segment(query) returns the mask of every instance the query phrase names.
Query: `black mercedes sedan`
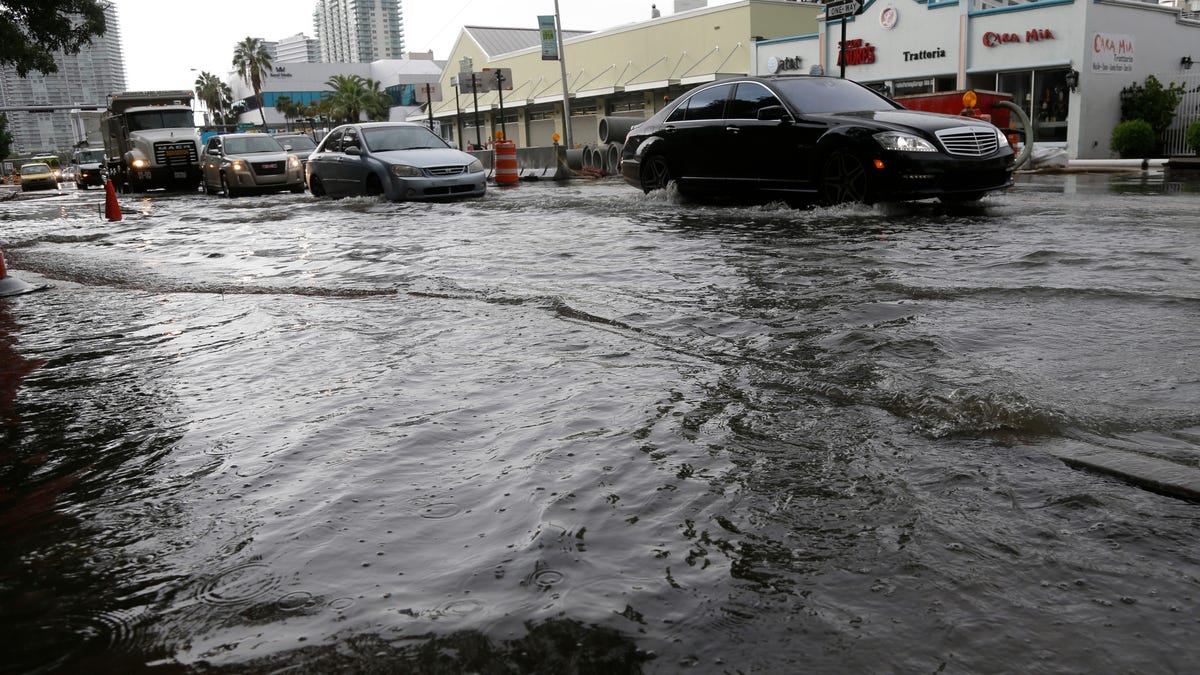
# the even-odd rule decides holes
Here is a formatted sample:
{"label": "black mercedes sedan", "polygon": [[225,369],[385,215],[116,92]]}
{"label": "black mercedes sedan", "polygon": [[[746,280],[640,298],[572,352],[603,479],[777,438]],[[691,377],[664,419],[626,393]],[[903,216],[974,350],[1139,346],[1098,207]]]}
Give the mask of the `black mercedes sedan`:
{"label": "black mercedes sedan", "polygon": [[737,77],[697,87],[630,131],[622,151],[621,172],[627,183],[648,192],[674,184],[685,199],[722,195],[786,200],[790,204],[810,203],[885,202],[938,198],[944,201],[973,201],[1011,186],[1014,154],[1003,133],[991,123],[971,118],[910,110],[856,82],[839,78],[815,76]]}

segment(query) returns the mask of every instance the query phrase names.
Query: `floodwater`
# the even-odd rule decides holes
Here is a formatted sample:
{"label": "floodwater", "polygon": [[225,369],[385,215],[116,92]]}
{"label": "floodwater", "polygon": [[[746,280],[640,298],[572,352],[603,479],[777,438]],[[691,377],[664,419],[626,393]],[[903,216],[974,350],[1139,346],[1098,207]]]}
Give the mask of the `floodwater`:
{"label": "floodwater", "polygon": [[198,195],[122,197],[123,221],[105,222],[98,190],[0,203],[0,242],[12,275],[53,289],[0,300],[0,634],[3,672],[827,673],[1189,672],[1200,658],[1200,227],[1200,179],[1168,174],[1023,175],[1014,190],[956,210],[933,204],[798,210],[775,206],[688,205],[611,180],[529,183],[468,202],[411,205],[282,194],[228,200]]}

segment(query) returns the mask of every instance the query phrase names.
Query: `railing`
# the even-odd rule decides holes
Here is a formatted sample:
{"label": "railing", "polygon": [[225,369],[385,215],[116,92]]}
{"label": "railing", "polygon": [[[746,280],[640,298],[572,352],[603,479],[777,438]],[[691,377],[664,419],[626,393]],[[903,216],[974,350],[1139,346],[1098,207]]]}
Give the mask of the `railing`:
{"label": "railing", "polygon": [[1194,154],[1200,149],[1188,147],[1185,138],[1186,129],[1191,123],[1200,119],[1200,74],[1186,75],[1181,78],[1177,75],[1166,75],[1158,78],[1163,82],[1174,82],[1181,85],[1185,88],[1184,96],[1179,106],[1176,110],[1176,115],[1170,127],[1163,133],[1164,149],[1167,155],[1187,155]]}

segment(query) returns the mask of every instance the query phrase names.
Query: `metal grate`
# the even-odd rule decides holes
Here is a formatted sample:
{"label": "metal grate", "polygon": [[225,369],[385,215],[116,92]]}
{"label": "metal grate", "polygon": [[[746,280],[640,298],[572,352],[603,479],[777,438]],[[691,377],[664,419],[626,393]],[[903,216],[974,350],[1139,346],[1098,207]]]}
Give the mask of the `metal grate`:
{"label": "metal grate", "polygon": [[156,164],[170,166],[184,166],[196,163],[198,159],[195,144],[189,143],[160,142],[155,144],[154,151]]}
{"label": "metal grate", "polygon": [[465,172],[466,167],[461,165],[455,165],[453,166],[446,166],[434,167],[427,169],[428,173],[435,176],[450,176],[459,175]]}
{"label": "metal grate", "polygon": [[255,162],[251,163],[255,174],[260,176],[273,175],[279,175],[284,173],[287,164],[286,160],[278,160],[270,162]]}
{"label": "metal grate", "polygon": [[980,157],[995,153],[999,146],[999,137],[994,129],[980,128],[957,128],[937,131],[936,135],[949,154],[963,156]]}

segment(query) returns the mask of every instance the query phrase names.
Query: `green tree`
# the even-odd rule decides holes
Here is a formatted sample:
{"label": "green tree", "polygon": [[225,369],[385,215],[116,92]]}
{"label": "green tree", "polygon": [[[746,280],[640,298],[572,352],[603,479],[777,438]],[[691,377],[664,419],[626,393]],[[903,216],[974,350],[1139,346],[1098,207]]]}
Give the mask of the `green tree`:
{"label": "green tree", "polygon": [[370,121],[385,121],[389,118],[389,113],[392,102],[390,95],[381,89],[381,83],[369,78],[363,81],[363,85],[367,93],[367,103],[364,107],[364,112],[366,112]]}
{"label": "green tree", "polygon": [[270,54],[259,38],[247,37],[236,45],[233,58],[232,64],[241,78],[251,86],[257,99],[264,128],[267,126],[262,94],[262,79],[272,67],[272,60]]}
{"label": "green tree", "polygon": [[1148,75],[1143,86],[1136,83],[1122,90],[1120,95],[1121,121],[1143,120],[1149,123],[1158,138],[1162,133],[1170,126],[1185,92],[1185,87],[1171,83],[1166,87],[1153,75]]}
{"label": "green tree", "polygon": [[0,113],[0,159],[7,158],[11,150],[11,146],[13,138],[7,130],[8,118],[6,113]]}
{"label": "green tree", "polygon": [[215,125],[223,124],[228,116],[228,111],[232,96],[230,88],[215,75],[206,71],[202,71],[194,83],[196,95],[204,104],[211,116],[211,123]]}
{"label": "green tree", "polygon": [[331,88],[332,92],[328,99],[330,117],[337,123],[357,122],[361,119],[363,111],[372,103],[370,93],[364,85],[365,79],[357,75],[334,75],[326,81],[325,85]]}
{"label": "green tree", "polygon": [[288,130],[291,131],[291,121],[296,118],[303,116],[302,110],[300,104],[293,102],[289,96],[285,95],[280,95],[276,97],[274,108],[284,117]]}
{"label": "green tree", "polygon": [[18,76],[24,78],[31,70],[50,74],[58,70],[52,54],[56,51],[75,54],[95,36],[103,35],[107,29],[104,8],[107,3],[97,0],[0,0],[0,66],[11,65],[15,67]]}

